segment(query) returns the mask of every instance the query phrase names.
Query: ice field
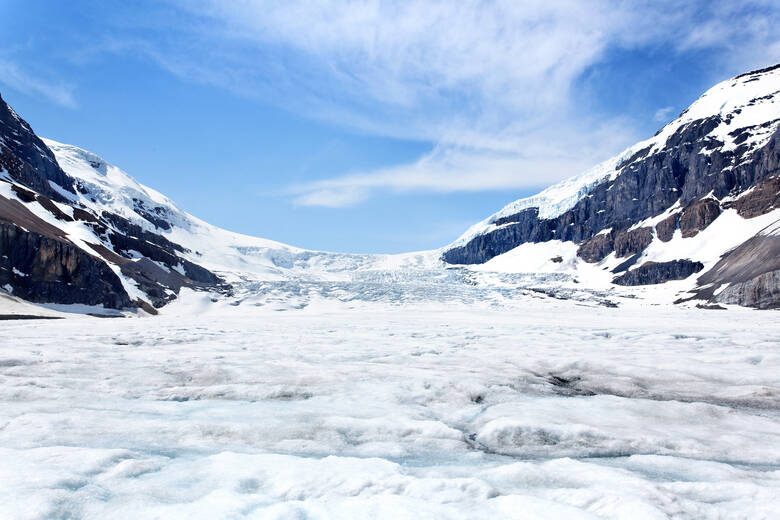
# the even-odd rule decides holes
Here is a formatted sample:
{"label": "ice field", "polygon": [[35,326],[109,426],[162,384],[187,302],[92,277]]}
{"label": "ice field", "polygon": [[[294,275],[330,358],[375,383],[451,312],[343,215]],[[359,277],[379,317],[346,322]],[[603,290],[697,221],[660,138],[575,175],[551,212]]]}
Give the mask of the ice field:
{"label": "ice field", "polygon": [[0,321],[0,518],[164,518],[292,518],[624,518],[778,518],[780,495],[780,323],[775,312],[738,309],[723,311],[637,303],[616,309],[592,302],[527,295],[508,302],[482,295],[445,302],[415,298],[397,305],[380,298],[334,298],[343,288],[283,294],[253,288],[258,296],[214,303],[205,294],[186,294],[157,317],[112,319],[79,316],[62,320]]}

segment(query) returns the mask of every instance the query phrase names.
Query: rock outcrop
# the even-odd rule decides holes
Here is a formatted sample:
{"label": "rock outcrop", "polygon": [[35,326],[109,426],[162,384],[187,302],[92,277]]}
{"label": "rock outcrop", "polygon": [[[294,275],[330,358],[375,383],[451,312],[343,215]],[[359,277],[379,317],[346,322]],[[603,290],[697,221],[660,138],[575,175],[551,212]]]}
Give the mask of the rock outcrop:
{"label": "rock outcrop", "polygon": [[780,208],[780,176],[774,176],[756,184],[753,188],[747,191],[734,201],[725,203],[723,208],[728,209],[732,208],[736,209],[739,215],[745,218],[753,218],[764,214],[774,209]]}
{"label": "rock outcrop", "polygon": [[679,226],[683,238],[689,238],[694,236],[709,225],[720,215],[721,211],[720,205],[718,201],[710,198],[697,201],[690,205],[683,211],[679,222]]}
{"label": "rock outcrop", "polygon": [[700,298],[722,303],[730,303],[759,308],[780,308],[780,288],[778,274],[780,270],[780,220],[732,250],[728,252],[710,269],[697,279],[700,288],[695,295]]}
{"label": "rock outcrop", "polygon": [[58,201],[66,201],[60,192],[50,184],[55,183],[62,191],[74,193],[75,180],[66,174],[58,164],[53,154],[37,135],[33,131],[29,124],[20,117],[0,96],[0,171],[5,170],[11,178],[39,193]]}
{"label": "rock outcrop", "polygon": [[714,300],[720,303],[733,304],[764,309],[775,309],[780,308],[780,270],[774,270],[762,274],[744,282],[731,284],[716,296]]}
{"label": "rock outcrop", "polygon": [[118,309],[135,306],[125,291],[119,278],[102,259],[89,255],[68,241],[25,230],[12,224],[0,223],[0,286],[10,286],[14,295],[33,302],[98,305]]}
{"label": "rock outcrop", "polygon": [[587,262],[594,263],[600,261],[612,252],[614,248],[614,232],[610,230],[604,233],[600,233],[592,237],[580,244],[577,253],[578,256]]}
{"label": "rock outcrop", "polygon": [[653,238],[652,228],[646,227],[639,228],[619,233],[615,237],[613,246],[617,258],[625,257],[639,253],[645,249],[651,242]]}
{"label": "rock outcrop", "polygon": [[679,228],[680,217],[680,213],[675,213],[664,219],[656,225],[656,235],[662,242],[668,242],[672,240],[674,233]]}
{"label": "rock outcrop", "polygon": [[647,262],[636,268],[626,272],[622,275],[613,279],[614,284],[626,286],[634,286],[658,284],[673,280],[682,280],[702,270],[704,266],[701,262],[697,262],[685,259],[665,262]]}

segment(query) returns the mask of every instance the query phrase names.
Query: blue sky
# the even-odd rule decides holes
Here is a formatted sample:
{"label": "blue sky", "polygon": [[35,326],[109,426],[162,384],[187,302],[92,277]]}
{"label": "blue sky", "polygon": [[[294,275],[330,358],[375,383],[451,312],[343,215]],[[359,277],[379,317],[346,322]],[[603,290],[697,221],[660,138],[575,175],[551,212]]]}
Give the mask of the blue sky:
{"label": "blue sky", "polygon": [[653,133],[716,82],[747,70],[780,62],[780,6],[776,1],[708,2],[636,1],[368,1],[290,0],[286,2],[177,0],[147,2],[6,0],[0,4],[0,92],[40,135],[91,150],[177,202],[183,209],[220,227],[314,249],[361,252],[397,252],[440,247],[507,203],[577,173]]}

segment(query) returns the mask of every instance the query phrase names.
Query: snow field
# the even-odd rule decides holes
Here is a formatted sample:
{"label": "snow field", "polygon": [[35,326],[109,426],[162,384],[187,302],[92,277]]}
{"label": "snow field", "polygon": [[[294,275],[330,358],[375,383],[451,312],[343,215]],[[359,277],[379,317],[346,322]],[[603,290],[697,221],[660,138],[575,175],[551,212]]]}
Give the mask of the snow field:
{"label": "snow field", "polygon": [[311,304],[303,308],[209,305],[193,295],[188,295],[154,320],[81,318],[36,322],[0,322],[0,518],[23,518],[771,518],[780,508],[780,327],[773,313],[734,309],[727,312],[658,307],[610,309],[548,299],[504,309],[428,302],[417,306],[353,301],[353,307]]}

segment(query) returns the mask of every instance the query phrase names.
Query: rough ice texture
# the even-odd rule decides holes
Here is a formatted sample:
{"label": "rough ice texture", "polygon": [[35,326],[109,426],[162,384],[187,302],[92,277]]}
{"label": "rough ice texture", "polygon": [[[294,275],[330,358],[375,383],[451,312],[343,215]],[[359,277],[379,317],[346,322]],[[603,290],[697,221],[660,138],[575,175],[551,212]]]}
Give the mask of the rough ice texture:
{"label": "rough ice texture", "polygon": [[546,518],[659,519],[772,518],[780,508],[780,389],[778,385],[780,325],[774,314],[741,310],[735,319],[723,319],[721,312],[647,307],[617,310],[535,298],[507,307],[431,301],[396,308],[361,301],[278,312],[269,294],[263,305],[215,306],[187,292],[155,319],[79,319],[38,322],[0,322],[0,517],[17,519],[62,518],[204,519],[219,518]]}

